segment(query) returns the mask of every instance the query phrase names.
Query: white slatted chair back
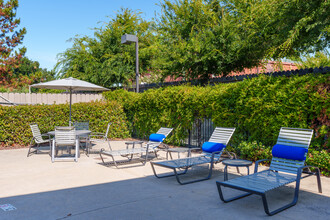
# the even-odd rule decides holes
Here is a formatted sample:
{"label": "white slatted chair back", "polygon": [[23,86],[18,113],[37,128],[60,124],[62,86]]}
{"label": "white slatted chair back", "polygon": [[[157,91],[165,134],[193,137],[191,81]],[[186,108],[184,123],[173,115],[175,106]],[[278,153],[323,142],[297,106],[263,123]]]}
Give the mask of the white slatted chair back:
{"label": "white slatted chair back", "polygon": [[55,127],[55,140],[56,146],[66,146],[75,145],[76,137],[75,131],[75,127]]}
{"label": "white slatted chair back", "polygon": [[[277,144],[278,144],[296,147],[302,147],[308,149],[310,145],[313,134],[313,130],[309,129],[292,128],[282,127],[279,134],[276,145]],[[301,161],[286,159],[281,158],[273,157],[271,162],[270,169],[271,170],[284,172],[296,174],[299,167],[304,166],[305,160]]]}
{"label": "white slatted chair back", "polygon": [[230,140],[232,136],[235,131],[236,128],[230,128],[220,127],[216,127],[209,140],[209,142],[219,143],[223,144],[227,146],[227,145]]}
{"label": "white slatted chair back", "polygon": [[42,137],[40,130],[37,124],[35,123],[31,124],[30,125],[30,126],[35,142],[38,144],[45,142]]}
{"label": "white slatted chair back", "polygon": [[[216,127],[211,136],[208,142],[219,143],[224,144],[226,147],[236,129],[237,128],[230,128],[220,127]],[[220,153],[215,155],[214,158],[216,159],[220,159],[221,156],[223,151],[226,149],[224,148],[223,148]],[[203,151],[204,156],[212,157],[212,153],[205,152]]]}
{"label": "white slatted chair back", "polygon": [[[173,128],[166,128],[162,127],[155,133],[160,134],[166,135],[165,136],[165,138],[172,132]],[[155,147],[159,146],[161,143],[162,142],[148,141],[148,143],[146,143]]]}

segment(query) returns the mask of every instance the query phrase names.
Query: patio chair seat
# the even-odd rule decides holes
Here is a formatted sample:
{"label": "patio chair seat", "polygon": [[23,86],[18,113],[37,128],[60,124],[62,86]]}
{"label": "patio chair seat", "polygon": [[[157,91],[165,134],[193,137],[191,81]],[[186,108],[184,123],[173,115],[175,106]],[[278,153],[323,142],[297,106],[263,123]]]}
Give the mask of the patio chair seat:
{"label": "patio chair seat", "polygon": [[247,189],[260,193],[264,193],[279,187],[296,181],[296,175],[289,174],[271,171],[272,170],[267,170],[238,178],[231,179],[227,181],[224,182],[224,186],[228,185],[233,186],[233,188]]}
{"label": "patio chair seat", "polygon": [[189,167],[202,164],[209,163],[211,162],[211,157],[196,156],[196,157],[181,158],[179,159],[174,160],[162,161],[157,162],[157,166],[158,165],[171,168],[182,168]]}
{"label": "patio chair seat", "polygon": [[102,151],[102,155],[103,154],[110,156],[120,156],[127,155],[138,154],[145,153],[147,149],[145,148],[130,148],[128,149],[119,150],[111,151]]}

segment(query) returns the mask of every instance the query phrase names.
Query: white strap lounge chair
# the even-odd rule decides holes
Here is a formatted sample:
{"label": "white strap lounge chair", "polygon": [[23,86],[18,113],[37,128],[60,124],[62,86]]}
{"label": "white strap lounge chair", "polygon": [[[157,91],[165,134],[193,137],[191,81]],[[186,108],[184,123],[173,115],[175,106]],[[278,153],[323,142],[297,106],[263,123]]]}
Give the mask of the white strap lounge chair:
{"label": "white strap lounge chair", "polygon": [[[308,129],[290,128],[281,128],[280,131],[277,142],[272,151],[273,157],[269,169],[257,173],[259,163],[267,160],[260,160],[256,162],[254,174],[235,178],[222,182],[216,181],[220,198],[224,202],[228,202],[248,196],[252,194],[261,196],[263,201],[264,211],[270,216],[282,211],[296,204],[298,199],[300,180],[311,175],[316,175],[318,184],[318,189],[321,194],[322,191],[320,177],[320,172],[318,168],[314,166],[315,172],[310,172],[310,166],[305,166],[305,161],[308,150],[313,134],[313,130]],[[266,193],[272,190],[290,183],[296,182],[293,201],[288,204],[281,207],[273,211],[270,211],[266,197]],[[227,187],[246,192],[244,194],[227,199],[224,199],[223,190],[223,188]],[[302,176],[303,170],[306,175]]]}
{"label": "white strap lounge chair", "polygon": [[[155,134],[151,134],[149,138],[149,141],[143,147],[142,144],[143,142],[136,141],[132,142],[126,142],[126,149],[118,150],[112,150],[110,146],[110,151],[106,151],[103,149],[101,150],[100,155],[101,158],[103,163],[106,164],[103,157],[104,155],[109,156],[112,158],[114,164],[118,169],[118,164],[114,157],[118,156],[127,157],[128,160],[124,162],[128,162],[132,160],[133,160],[134,155],[139,155],[141,159],[144,153],[145,155],[145,159],[141,161],[144,166],[148,158],[148,154],[152,152],[156,154],[156,152],[157,148],[161,145],[166,137],[172,132],[173,128],[165,128],[161,127]],[[142,145],[141,146],[141,147],[136,148],[135,146],[138,144]]]}
{"label": "white strap lounge chair", "polygon": [[[203,151],[202,155],[197,156],[170,160],[155,162],[151,162],[151,164],[154,174],[157,178],[162,178],[166,177],[175,176],[178,182],[182,185],[210,179],[212,175],[212,171],[214,163],[220,162],[222,159],[222,155],[235,130],[235,128],[216,127],[208,142],[205,142],[202,147]],[[194,166],[200,165],[203,164],[209,164],[209,173],[207,177],[190,181],[186,181],[184,182],[180,180],[179,176],[187,173],[188,169]],[[159,175],[156,173],[155,166],[159,166],[171,169],[173,170],[174,174]],[[178,171],[183,169],[183,171],[179,172]]]}

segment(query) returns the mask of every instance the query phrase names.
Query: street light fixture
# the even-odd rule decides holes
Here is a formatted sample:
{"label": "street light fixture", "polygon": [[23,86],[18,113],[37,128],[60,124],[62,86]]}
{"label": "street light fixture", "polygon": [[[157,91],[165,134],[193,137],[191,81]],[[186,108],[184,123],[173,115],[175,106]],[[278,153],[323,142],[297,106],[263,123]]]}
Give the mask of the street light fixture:
{"label": "street light fixture", "polygon": [[128,34],[124,34],[121,38],[121,43],[124,44],[132,44],[130,43],[135,42],[136,54],[136,92],[139,93],[139,65],[138,48],[138,37],[135,35]]}

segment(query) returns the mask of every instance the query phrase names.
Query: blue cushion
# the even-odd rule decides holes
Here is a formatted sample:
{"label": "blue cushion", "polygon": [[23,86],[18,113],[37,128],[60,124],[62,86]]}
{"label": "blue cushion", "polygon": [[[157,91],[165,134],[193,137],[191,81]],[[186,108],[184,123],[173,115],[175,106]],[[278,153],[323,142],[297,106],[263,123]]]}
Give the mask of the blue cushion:
{"label": "blue cushion", "polygon": [[152,134],[149,136],[149,140],[152,141],[159,142],[163,142],[163,140],[167,137],[165,135],[161,134]]}
{"label": "blue cushion", "polygon": [[220,143],[208,142],[204,142],[203,147],[202,145],[202,150],[205,152],[212,153],[218,151],[220,151],[227,146],[223,145],[225,144]]}
{"label": "blue cushion", "polygon": [[308,151],[308,149],[301,147],[297,147],[285,145],[275,144],[272,150],[272,154],[274,157],[287,159],[296,160],[302,161],[306,159],[306,154]]}

